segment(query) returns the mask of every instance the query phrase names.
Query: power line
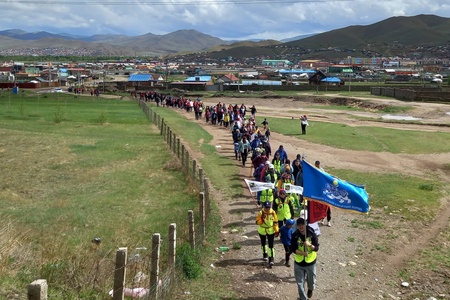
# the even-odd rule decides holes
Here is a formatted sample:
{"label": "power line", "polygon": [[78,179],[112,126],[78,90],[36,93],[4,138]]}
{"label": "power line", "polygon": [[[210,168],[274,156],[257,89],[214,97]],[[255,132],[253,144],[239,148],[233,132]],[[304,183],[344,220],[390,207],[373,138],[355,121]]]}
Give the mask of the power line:
{"label": "power line", "polygon": [[321,3],[344,2],[352,2],[355,0],[220,0],[216,1],[212,0],[206,0],[190,1],[186,0],[182,1],[178,0],[169,2],[165,1],[150,1],[146,0],[142,1],[93,1],[72,1],[52,0],[48,1],[30,0],[20,0],[12,2],[7,0],[0,0],[0,4],[3,3],[12,4],[10,3],[49,5],[58,5],[91,6],[138,6],[142,5],[163,6],[175,5],[192,6],[212,5],[213,4],[220,5],[229,4],[240,5],[259,4],[263,4],[304,3]]}

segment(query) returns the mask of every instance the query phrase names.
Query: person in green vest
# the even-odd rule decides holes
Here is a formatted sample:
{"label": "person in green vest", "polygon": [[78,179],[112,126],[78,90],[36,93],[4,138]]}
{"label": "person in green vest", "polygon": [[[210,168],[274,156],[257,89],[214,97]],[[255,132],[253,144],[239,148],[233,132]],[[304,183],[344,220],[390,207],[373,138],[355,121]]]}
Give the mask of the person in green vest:
{"label": "person in green vest", "polygon": [[282,162],[280,158],[280,154],[279,153],[275,153],[274,157],[272,161],[273,166],[274,164],[275,171],[279,174],[281,174],[281,168]]}
{"label": "person in green vest", "polygon": [[273,208],[273,210],[277,213],[278,221],[278,225],[279,227],[283,226],[284,222],[289,219],[294,218],[294,211],[292,203],[287,195],[286,190],[282,189],[278,190],[278,195],[274,201]]}
{"label": "person in green vest", "polygon": [[[278,219],[276,214],[272,208],[272,203],[268,201],[264,202],[262,210],[259,211],[256,217],[256,223],[258,226],[258,233],[260,237],[262,253],[263,253],[263,260],[269,262],[269,267],[272,267],[274,264],[274,238],[279,235]],[[268,245],[267,248],[266,241]]]}
{"label": "person in green vest", "polygon": [[[291,251],[294,255],[294,274],[298,288],[299,300],[305,300],[312,297],[316,282],[316,268],[317,252],[319,249],[319,243],[317,235],[315,233],[314,229],[307,225],[304,218],[298,218],[296,222],[297,230],[296,229],[292,235],[291,242]],[[307,292],[305,292],[305,279],[307,284]]]}

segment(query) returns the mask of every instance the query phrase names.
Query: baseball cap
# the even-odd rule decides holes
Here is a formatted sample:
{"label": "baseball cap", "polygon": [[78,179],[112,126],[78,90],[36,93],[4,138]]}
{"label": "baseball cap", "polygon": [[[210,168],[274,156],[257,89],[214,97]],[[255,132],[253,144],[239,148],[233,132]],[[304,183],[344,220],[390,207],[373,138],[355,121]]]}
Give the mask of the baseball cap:
{"label": "baseball cap", "polygon": [[294,225],[295,221],[291,219],[287,219],[286,222],[286,226],[290,226]]}
{"label": "baseball cap", "polygon": [[264,208],[271,208],[272,206],[271,202],[269,201],[265,201],[264,204]]}

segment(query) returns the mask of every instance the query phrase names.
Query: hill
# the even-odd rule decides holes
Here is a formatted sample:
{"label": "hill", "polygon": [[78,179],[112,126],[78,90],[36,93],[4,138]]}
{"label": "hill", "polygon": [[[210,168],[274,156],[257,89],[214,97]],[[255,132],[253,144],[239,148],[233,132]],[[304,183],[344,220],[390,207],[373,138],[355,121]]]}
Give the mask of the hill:
{"label": "hill", "polygon": [[366,26],[360,26],[356,25],[334,30],[284,43],[275,43],[271,45],[250,45],[242,46],[233,44],[214,52],[208,53],[207,57],[216,58],[234,57],[238,58],[247,57],[269,56],[274,59],[289,59],[293,60],[304,59],[323,59],[332,60],[344,58],[348,56],[359,57],[387,57],[394,56],[415,58],[432,57],[447,57],[450,50],[450,19],[433,15],[419,15],[412,17],[394,17]]}
{"label": "hill", "polygon": [[134,55],[157,56],[186,51],[204,51],[214,46],[221,44],[226,44],[226,42],[218,38],[198,32],[194,30],[181,30],[163,35],[157,35],[150,33],[138,36],[114,35],[96,35],[88,37],[78,37],[60,34],[53,34],[46,32],[30,33],[17,29],[0,31],[0,50],[13,49],[42,49],[55,48],[86,49],[94,50],[95,55]]}
{"label": "hill", "polygon": [[89,49],[92,55],[125,55],[156,56],[179,55],[202,52],[202,56],[214,59],[227,59],[231,57],[238,59],[246,58],[269,57],[273,59],[289,59],[293,60],[304,59],[341,59],[348,56],[359,57],[389,57],[394,56],[414,58],[432,57],[436,58],[447,57],[450,50],[450,18],[441,17],[433,15],[419,15],[411,17],[394,17],[366,26],[355,25],[310,36],[297,36],[295,40],[288,39],[285,43],[273,40],[229,42],[194,30],[181,30],[163,35],[157,35],[150,33],[138,36],[116,35],[95,35],[88,37],[80,37],[64,34],[54,34],[43,32],[28,33],[19,29],[0,31],[0,50],[11,49],[45,49],[57,47],[75,49]]}

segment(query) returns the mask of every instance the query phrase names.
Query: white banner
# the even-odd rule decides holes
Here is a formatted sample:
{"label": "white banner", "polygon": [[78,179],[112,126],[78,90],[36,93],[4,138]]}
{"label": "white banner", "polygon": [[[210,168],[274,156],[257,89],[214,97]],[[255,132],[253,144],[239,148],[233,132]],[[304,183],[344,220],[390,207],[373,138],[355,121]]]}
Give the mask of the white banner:
{"label": "white banner", "polygon": [[269,182],[261,182],[245,179],[245,181],[251,193],[265,190],[270,189],[274,189],[274,184]]}
{"label": "white banner", "polygon": [[290,184],[286,184],[285,183],[284,188],[286,192],[286,193],[290,193],[299,194],[303,195],[303,187]]}

